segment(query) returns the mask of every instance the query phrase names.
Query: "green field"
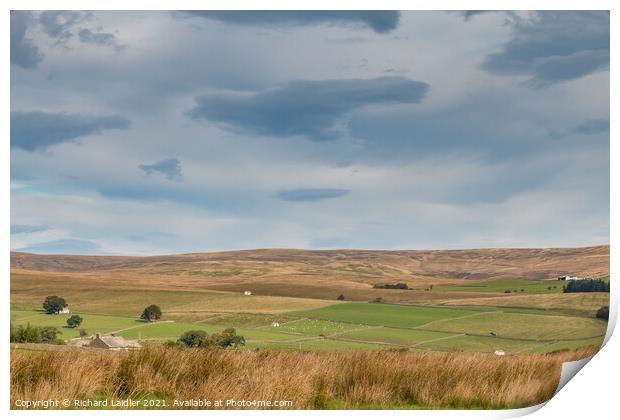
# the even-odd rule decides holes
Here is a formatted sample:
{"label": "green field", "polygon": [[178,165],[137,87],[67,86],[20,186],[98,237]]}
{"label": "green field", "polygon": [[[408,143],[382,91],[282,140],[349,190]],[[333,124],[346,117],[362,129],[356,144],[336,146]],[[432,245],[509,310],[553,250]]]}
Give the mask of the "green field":
{"label": "green field", "polygon": [[567,282],[556,280],[540,280],[518,279],[503,279],[499,280],[488,280],[465,285],[436,287],[432,290],[438,291],[450,291],[473,292],[484,292],[503,293],[507,291],[511,293],[535,294],[546,293],[562,293],[562,286]]}
{"label": "green field", "polygon": [[67,328],[66,321],[70,315],[50,315],[46,314],[41,311],[33,311],[17,310],[11,312],[11,322],[16,325],[24,325],[28,323],[34,326],[47,326],[58,327],[61,334],[59,338],[65,340],[79,337],[79,329],[84,329],[91,334],[98,333],[108,333],[132,327],[143,327],[149,325],[143,321],[136,318],[132,318],[102,315],[88,315],[80,314],[84,320],[82,324],[79,328]]}
{"label": "green field", "polygon": [[348,339],[369,342],[394,344],[399,345],[412,345],[446,338],[454,336],[454,334],[420,330],[402,329],[383,327],[370,327],[363,329],[359,329],[339,334],[333,338],[340,339]]}
{"label": "green field", "polygon": [[268,327],[273,331],[287,332],[295,334],[312,335],[310,336],[328,335],[337,334],[360,327],[361,325],[348,324],[331,321],[327,321],[318,319],[300,319],[295,321],[291,321],[278,327]]}
{"label": "green field", "polygon": [[[246,339],[246,348],[271,348],[318,351],[329,350],[339,351],[396,348],[413,350],[492,352],[499,349],[509,352],[545,352],[600,344],[608,324],[590,316],[573,316],[561,311],[551,311],[538,308],[503,308],[488,306],[439,307],[351,302],[322,306],[325,301],[312,302],[308,299],[296,299],[261,297],[247,297],[224,293],[198,293],[192,297],[183,291],[179,297],[170,300],[175,303],[186,302],[164,314],[162,321],[154,323],[143,322],[136,316],[118,316],[119,306],[114,306],[111,315],[74,311],[85,319],[80,328],[71,329],[65,326],[68,315],[48,315],[36,310],[12,309],[11,322],[15,325],[56,326],[61,331],[60,339],[67,340],[78,337],[81,327],[89,333],[115,334],[130,339],[157,341],[175,340],[188,330],[203,330],[210,334],[221,332],[224,328],[233,327]],[[276,308],[284,308],[299,303],[310,309],[291,312],[269,313]],[[227,312],[244,305],[251,310],[266,309],[266,313]],[[276,327],[271,324],[276,321],[281,325]],[[208,311],[214,308],[224,312]],[[493,331],[498,337],[490,336]]]}
{"label": "green field", "polygon": [[418,327],[428,323],[448,318],[453,318],[471,315],[480,312],[464,309],[459,309],[413,306],[385,304],[357,303],[348,303],[311,310],[291,312],[290,315],[310,318],[345,322],[359,324],[381,326],[403,327],[408,328]]}
{"label": "green field", "polygon": [[433,324],[432,329],[439,331],[457,333],[468,333],[484,335],[494,332],[500,337],[545,340],[568,339],[588,338],[605,334],[608,324],[598,319],[591,318],[567,316],[543,315],[495,312],[472,317],[439,321]]}

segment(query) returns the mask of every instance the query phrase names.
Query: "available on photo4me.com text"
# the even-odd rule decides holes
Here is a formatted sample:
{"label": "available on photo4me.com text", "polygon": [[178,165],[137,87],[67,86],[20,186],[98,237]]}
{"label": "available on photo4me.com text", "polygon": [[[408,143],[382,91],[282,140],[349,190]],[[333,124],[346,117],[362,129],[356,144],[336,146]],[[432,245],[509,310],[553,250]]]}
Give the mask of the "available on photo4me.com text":
{"label": "available on photo4me.com text", "polygon": [[100,400],[88,399],[83,400],[77,399],[72,400],[68,399],[59,400],[55,399],[49,399],[45,400],[18,400],[15,402],[16,406],[21,408],[42,409],[66,408],[70,407],[81,408],[98,407],[102,408],[111,407],[146,408],[150,407],[167,408],[189,408],[193,407],[236,408],[286,407],[293,407],[293,402],[285,400],[281,401],[263,400],[236,400],[232,399],[224,400],[221,399],[215,400],[202,399],[176,400],[169,401],[162,399],[104,399]]}

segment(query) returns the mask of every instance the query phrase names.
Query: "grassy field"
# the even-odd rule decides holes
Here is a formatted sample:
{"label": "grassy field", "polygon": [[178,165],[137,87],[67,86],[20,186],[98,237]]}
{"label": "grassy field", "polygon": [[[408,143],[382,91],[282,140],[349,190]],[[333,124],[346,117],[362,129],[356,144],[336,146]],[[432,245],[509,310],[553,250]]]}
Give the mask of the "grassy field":
{"label": "grassy field", "polygon": [[562,293],[562,286],[567,282],[556,280],[542,280],[520,279],[503,279],[499,280],[489,280],[477,282],[470,282],[472,284],[448,286],[441,286],[436,288],[437,291],[454,291],[477,292],[483,292],[504,293],[509,290],[512,293],[525,293],[529,294],[548,293]]}
{"label": "grassy field", "polygon": [[513,295],[502,297],[488,297],[450,300],[437,302],[444,305],[469,306],[482,306],[520,308],[529,308],[542,309],[547,311],[552,310],[563,310],[579,312],[592,315],[601,307],[609,304],[609,293],[555,293],[553,294],[519,295]]}
{"label": "grassy field", "polygon": [[518,355],[501,358],[483,354],[382,351],[351,352],[233,351],[198,349],[172,349],[154,347],[132,352],[109,352],[49,351],[34,353],[11,351],[11,408],[18,408],[16,400],[64,400],[142,398],[162,398],[172,409],[174,399],[291,401],[287,409],[362,408],[482,408],[489,409],[526,407],[541,403],[552,397],[559,380],[562,362],[584,358],[596,350],[591,348],[576,352],[541,355]]}
{"label": "grassy field", "polygon": [[495,312],[464,318],[443,320],[433,324],[432,329],[439,331],[455,333],[468,333],[486,335],[494,331],[498,337],[528,339],[548,340],[589,338],[606,334],[607,322],[591,318],[548,315],[541,315]]}
{"label": "grassy field", "polygon": [[454,318],[473,314],[477,312],[475,311],[460,309],[425,307],[385,304],[355,303],[347,303],[345,304],[335,305],[308,311],[299,311],[291,312],[290,315],[319,319],[348,322],[358,324],[382,326],[407,327],[417,327],[432,322],[447,318]]}

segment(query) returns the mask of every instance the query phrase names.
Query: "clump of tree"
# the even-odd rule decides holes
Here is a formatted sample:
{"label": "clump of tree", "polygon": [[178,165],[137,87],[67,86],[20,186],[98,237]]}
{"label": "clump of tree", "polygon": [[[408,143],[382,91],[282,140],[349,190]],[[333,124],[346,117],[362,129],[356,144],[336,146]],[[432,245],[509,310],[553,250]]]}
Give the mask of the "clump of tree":
{"label": "clump of tree", "polygon": [[610,284],[600,279],[584,279],[580,280],[571,280],[567,284],[563,286],[563,292],[566,293],[593,292],[610,292]]}
{"label": "clump of tree", "polygon": [[77,315],[73,315],[68,318],[66,322],[68,327],[71,328],[76,328],[82,324],[83,320],[82,316]]}
{"label": "clump of tree", "polygon": [[147,307],[146,307],[140,317],[142,319],[148,322],[152,322],[161,319],[162,313],[160,308],[156,305],[151,305]]}
{"label": "clump of tree", "polygon": [[596,318],[605,320],[606,321],[610,320],[609,319],[609,306],[603,306],[598,310],[596,314]]}
{"label": "clump of tree", "polygon": [[89,335],[87,331],[84,329],[79,329],[79,336],[82,338],[84,338],[88,336]]}
{"label": "clump of tree", "polygon": [[372,303],[382,303],[383,300],[382,297],[377,297],[370,302]]}
{"label": "clump of tree", "polygon": [[15,326],[11,324],[10,329],[10,342],[17,343],[37,343],[58,344],[62,344],[63,342],[57,338],[59,332],[57,328],[46,326],[47,327],[32,326],[28,323],[27,325],[23,325]]}
{"label": "clump of tree", "polygon": [[372,287],[378,289],[398,289],[405,290],[409,289],[408,285],[405,283],[386,284],[388,283],[385,284],[376,284]]}
{"label": "clump of tree", "polygon": [[340,294],[337,298],[337,300],[342,301],[344,301],[345,300],[345,296],[342,294]]}
{"label": "clump of tree", "polygon": [[[215,347],[221,348],[236,347],[245,345],[245,338],[237,334],[235,328],[227,328],[220,333],[215,333],[210,336],[204,330],[193,330],[183,333],[177,342],[177,345],[182,345],[186,347],[198,348]],[[168,345],[174,345],[172,342]]]}
{"label": "clump of tree", "polygon": [[191,330],[186,332],[182,334],[178,341],[187,347],[205,347],[208,340],[208,335],[205,331],[201,330]]}
{"label": "clump of tree", "polygon": [[67,306],[65,299],[61,297],[53,295],[54,296],[47,296],[43,304],[44,311],[48,314],[57,314]]}

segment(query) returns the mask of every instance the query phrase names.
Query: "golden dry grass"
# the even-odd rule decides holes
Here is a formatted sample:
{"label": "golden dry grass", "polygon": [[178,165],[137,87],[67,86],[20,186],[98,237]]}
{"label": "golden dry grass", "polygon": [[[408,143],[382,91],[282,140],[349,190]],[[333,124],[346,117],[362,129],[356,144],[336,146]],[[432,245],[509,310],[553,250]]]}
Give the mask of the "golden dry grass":
{"label": "golden dry grass", "polygon": [[595,353],[595,348],[571,352],[541,355],[518,355],[502,357],[479,354],[439,353],[387,351],[373,352],[327,353],[272,351],[239,352],[233,351],[152,347],[129,353],[65,351],[46,351],[38,353],[24,353],[13,351],[11,355],[11,404],[14,409],[16,399],[27,400],[107,398],[139,398],[147,396],[165,398],[170,405],[174,399],[290,400],[294,409],[346,408],[367,407],[378,408],[419,407],[438,408],[511,408],[535,405],[549,399],[557,387],[562,361],[579,359]]}

